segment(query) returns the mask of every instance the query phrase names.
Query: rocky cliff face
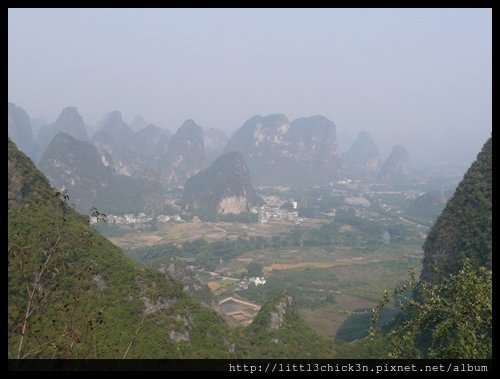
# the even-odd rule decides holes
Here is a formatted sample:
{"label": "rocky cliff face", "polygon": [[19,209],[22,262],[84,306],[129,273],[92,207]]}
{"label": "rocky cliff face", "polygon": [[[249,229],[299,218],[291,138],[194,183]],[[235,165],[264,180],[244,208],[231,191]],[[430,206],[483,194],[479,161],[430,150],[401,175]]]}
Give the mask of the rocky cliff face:
{"label": "rocky cliff face", "polygon": [[410,175],[409,155],[406,149],[399,145],[393,146],[393,148],[389,156],[384,163],[379,173],[379,179],[386,181],[395,181],[408,179]]}
{"label": "rocky cliff face", "polygon": [[201,126],[196,125],[193,120],[186,120],[183,124],[171,138],[169,142],[166,152],[158,157],[158,166],[161,173],[163,185],[171,186],[183,186],[187,179],[193,176],[205,167],[205,152]]}
{"label": "rocky cliff face", "polygon": [[191,296],[199,301],[203,305],[217,312],[221,312],[221,308],[217,300],[210,290],[205,280],[198,278],[195,272],[189,269],[186,264],[172,257],[171,256],[169,264],[161,264],[158,270],[162,273],[166,274],[170,279],[183,283],[183,290]]}
{"label": "rocky cliff face", "polygon": [[371,178],[375,176],[380,168],[381,160],[378,148],[375,144],[371,135],[363,131],[358,136],[346,154],[345,158],[346,172],[347,175],[354,178]]}
{"label": "rocky cliff face", "polygon": [[282,328],[285,320],[286,315],[293,303],[293,299],[289,294],[288,296],[284,296],[279,303],[275,305],[274,309],[270,313],[270,321],[267,327],[271,330]]}
{"label": "rocky cliff face", "polygon": [[210,166],[193,177],[189,179],[186,183],[181,203],[186,211],[191,212],[203,218],[213,218],[219,215],[239,214],[249,211],[250,206],[260,204],[262,201],[256,194],[253,188],[249,172],[242,155],[237,152],[225,153],[220,157]]}
{"label": "rocky cliff face", "polygon": [[265,117],[259,116],[254,116],[232,135],[224,150],[225,152],[238,151],[242,153],[257,184],[279,184],[283,185],[310,182],[323,182],[337,174],[340,167],[340,160],[337,152],[335,123],[321,116],[316,116],[298,119],[291,122],[283,115],[270,115]]}
{"label": "rocky cliff face", "polygon": [[123,146],[116,142],[108,132],[100,131],[93,136],[92,141],[93,145],[98,149],[103,164],[113,170],[117,175],[121,175],[138,178],[147,166],[145,158],[134,150]]}
{"label": "rocky cliff face", "polygon": [[253,321],[245,330],[252,342],[252,348],[246,353],[248,357],[255,358],[264,358],[270,354],[274,357],[284,358],[294,356],[299,356],[311,358],[325,358],[334,356],[333,345],[332,341],[323,336],[319,335],[308,326],[298,312],[295,305],[295,301],[293,297],[290,293],[280,293],[267,301],[263,306]]}
{"label": "rocky cliff face", "polygon": [[32,129],[29,116],[23,108],[19,107],[14,104],[9,102],[8,105],[8,136],[18,145],[19,149],[32,158],[35,159],[33,154],[34,150],[34,145]]}
{"label": "rocky cliff face", "polygon": [[161,132],[158,128],[153,126],[144,128],[135,134],[123,120],[120,112],[115,111],[108,114],[102,123],[102,130],[96,133],[92,139],[92,143],[97,147],[105,165],[109,165],[117,174],[136,178],[140,178],[143,172],[150,162],[152,152]]}

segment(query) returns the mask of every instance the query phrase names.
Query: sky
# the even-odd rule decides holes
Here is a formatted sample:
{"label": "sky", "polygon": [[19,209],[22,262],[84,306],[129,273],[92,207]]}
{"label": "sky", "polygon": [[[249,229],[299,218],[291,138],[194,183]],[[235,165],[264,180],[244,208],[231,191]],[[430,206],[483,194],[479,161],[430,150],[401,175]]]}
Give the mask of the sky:
{"label": "sky", "polygon": [[359,132],[365,130],[372,135],[384,159],[396,143],[405,146],[415,163],[446,162],[471,162],[492,131],[492,14],[491,9],[8,9],[8,100],[26,110],[31,117],[54,121],[65,106],[76,106],[87,124],[94,125],[110,111],[119,110],[128,124],[139,114],[147,121],[174,131],[189,117],[204,128],[219,128],[230,134],[254,115],[285,114],[290,120],[320,114],[336,122],[340,151],[346,151]]}

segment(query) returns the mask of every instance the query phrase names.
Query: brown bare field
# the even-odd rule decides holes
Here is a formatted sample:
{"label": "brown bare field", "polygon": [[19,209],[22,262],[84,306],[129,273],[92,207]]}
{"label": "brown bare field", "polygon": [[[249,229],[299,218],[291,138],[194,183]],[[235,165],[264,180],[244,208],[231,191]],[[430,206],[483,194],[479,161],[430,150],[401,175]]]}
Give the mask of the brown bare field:
{"label": "brown bare field", "polygon": [[336,263],[311,262],[310,262],[302,262],[304,263],[284,264],[279,264],[274,263],[270,266],[263,267],[263,271],[268,273],[273,271],[274,270],[288,270],[299,269],[308,267],[313,268],[328,268],[333,267],[337,265]]}
{"label": "brown bare field", "polygon": [[[289,270],[305,268],[330,268],[335,267],[341,265],[356,265],[372,263],[376,263],[382,261],[382,259],[371,259],[367,260],[361,257],[355,257],[353,258],[338,258],[331,262],[313,262],[291,263],[274,263],[269,266],[264,267],[263,270],[265,272],[270,273],[274,270]],[[391,257],[387,257],[383,260],[393,260]]]}
{"label": "brown bare field", "polygon": [[343,225],[339,228],[340,233],[341,232],[345,232],[352,231],[353,229],[353,227],[351,225],[345,224]]}
{"label": "brown bare field", "polygon": [[130,233],[125,236],[117,237],[112,237],[108,239],[113,243],[118,246],[123,248],[128,247],[134,247],[151,246],[157,244],[161,242],[162,238],[161,236],[152,234],[147,234],[143,232],[139,233]]}
{"label": "brown bare field", "polygon": [[214,291],[221,287],[221,286],[218,282],[214,281],[211,281],[207,282],[207,284],[210,290],[213,291]]}
{"label": "brown bare field", "polygon": [[154,244],[159,242],[162,238],[161,236],[155,235],[146,235],[142,234],[138,236],[138,240],[145,243],[146,244]]}
{"label": "brown bare field", "polygon": [[[145,228],[137,229],[137,226],[122,225],[121,228],[128,233],[115,237],[109,238],[113,243],[122,248],[132,248],[146,246],[150,246],[163,243],[170,243],[181,244],[186,241],[191,241],[196,239],[203,238],[210,242],[224,238],[235,239],[241,235],[270,237],[290,231],[295,223],[284,221],[272,221],[266,224],[246,224],[223,222],[171,222],[157,225],[157,230],[152,231]],[[322,222],[318,220],[313,220],[305,219],[303,225],[310,226],[320,226]]]}

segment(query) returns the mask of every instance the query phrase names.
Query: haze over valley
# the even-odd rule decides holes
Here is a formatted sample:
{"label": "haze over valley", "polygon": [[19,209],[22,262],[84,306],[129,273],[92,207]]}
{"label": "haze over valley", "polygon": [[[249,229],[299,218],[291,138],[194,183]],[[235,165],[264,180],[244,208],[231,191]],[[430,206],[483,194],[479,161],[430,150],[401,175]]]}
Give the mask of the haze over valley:
{"label": "haze over valley", "polygon": [[[9,9],[9,100],[8,104],[9,168],[9,358],[491,358],[491,155],[491,9],[247,9],[157,9],[80,9]],[[41,22],[53,25],[50,30],[39,28]]]}

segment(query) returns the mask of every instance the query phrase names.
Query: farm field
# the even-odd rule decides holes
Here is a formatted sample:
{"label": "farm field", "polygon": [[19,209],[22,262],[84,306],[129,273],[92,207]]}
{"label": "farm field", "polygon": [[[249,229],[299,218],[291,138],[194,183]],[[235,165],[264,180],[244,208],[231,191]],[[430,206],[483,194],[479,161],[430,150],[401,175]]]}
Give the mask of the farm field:
{"label": "farm field", "polygon": [[[333,253],[322,249],[297,249],[281,251],[255,251],[247,253],[238,261],[228,262],[228,271],[233,272],[242,267],[250,260],[262,263],[266,286],[252,286],[245,290],[236,291],[240,297],[259,304],[274,293],[282,289],[290,290],[295,294],[299,308],[309,325],[318,331],[333,338],[351,316],[363,312],[371,310],[383,296],[384,290],[391,292],[398,283],[409,278],[409,270],[412,266],[419,274],[422,252],[412,246],[387,246],[386,248],[363,254],[346,248]],[[236,283],[226,281],[225,286],[219,286],[215,292],[220,298],[235,292]]]}
{"label": "farm field", "polygon": [[[223,222],[200,222],[179,222],[157,223],[154,229],[147,225],[115,225],[111,228],[104,229],[104,234],[116,245],[124,249],[155,245],[165,243],[175,243],[179,244],[184,242],[202,238],[208,241],[216,241],[224,238],[235,239],[242,235],[253,236],[259,236],[270,238],[274,235],[289,232],[293,227],[295,223],[283,221],[272,221],[265,224],[247,224]],[[312,219],[304,219],[303,226],[314,227],[320,227],[321,221]]]}
{"label": "farm field", "polygon": [[[172,255],[189,263],[199,276],[206,280],[209,289],[219,302],[231,296],[260,306],[278,292],[286,290],[294,294],[299,311],[310,326],[326,336],[350,341],[362,337],[369,327],[371,310],[381,299],[386,289],[390,294],[399,283],[409,278],[410,267],[419,275],[423,253],[421,248],[425,235],[420,227],[384,215],[378,218],[358,216],[351,212],[334,222],[328,220],[306,219],[298,228],[293,222],[273,221],[266,224],[253,223],[247,224],[224,222],[176,222],[156,225],[151,231],[147,227],[120,226],[110,240],[124,249],[129,256],[150,267],[156,267]],[[253,316],[252,312],[236,313],[231,309],[225,312],[232,325],[247,325]],[[253,285],[249,281],[251,266],[265,279],[265,285]],[[391,231],[393,237],[386,241],[380,237],[384,227]],[[389,307],[382,319],[389,322],[394,313]]]}

